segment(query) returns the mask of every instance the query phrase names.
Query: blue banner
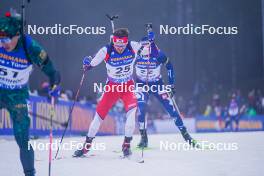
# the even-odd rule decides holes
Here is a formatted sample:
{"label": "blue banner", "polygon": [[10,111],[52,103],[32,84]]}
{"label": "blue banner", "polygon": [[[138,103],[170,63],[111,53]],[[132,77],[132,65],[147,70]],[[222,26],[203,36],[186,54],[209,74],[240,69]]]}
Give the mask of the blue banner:
{"label": "blue banner", "polygon": [[[48,100],[44,97],[35,96],[31,96],[28,103],[29,117],[31,118],[30,131],[30,135],[37,136],[49,135],[50,125],[51,109],[51,105]],[[79,103],[76,103],[72,114],[66,135],[70,135],[81,134],[81,133],[86,134],[89,126],[93,118],[95,111],[94,105],[89,104],[83,105]],[[60,124],[67,122],[69,115],[70,107],[72,106],[72,102],[68,101],[58,101],[55,106],[55,115],[53,118],[53,135],[61,135],[63,132],[65,127]],[[117,120],[118,114],[109,113],[108,117],[104,120],[98,134],[101,135],[114,135],[119,134],[117,127]],[[10,115],[6,109],[0,109],[0,135],[13,135],[13,126],[12,121]]]}

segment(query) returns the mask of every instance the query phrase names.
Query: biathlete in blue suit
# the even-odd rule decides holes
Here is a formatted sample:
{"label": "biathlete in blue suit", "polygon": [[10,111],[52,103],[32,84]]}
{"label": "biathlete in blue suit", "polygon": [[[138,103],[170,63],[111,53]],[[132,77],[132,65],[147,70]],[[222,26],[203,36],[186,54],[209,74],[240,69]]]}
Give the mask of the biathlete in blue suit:
{"label": "biathlete in blue suit", "polygon": [[[140,144],[139,142],[138,147],[148,147],[148,140],[145,119],[147,105],[150,95],[154,95],[173,119],[175,124],[180,131],[183,137],[190,145],[195,146],[196,142],[189,134],[186,128],[183,123],[180,113],[173,97],[175,79],[173,66],[168,57],[160,50],[158,48],[154,41],[149,41],[147,37],[145,37],[140,41],[144,47],[141,52],[137,59],[135,64],[136,72],[136,80],[138,88],[137,91],[138,106],[139,110],[138,117],[139,126],[141,137]],[[168,75],[168,85],[164,85],[161,73],[161,68],[163,65],[166,67]],[[149,88],[144,90],[147,85]]]}

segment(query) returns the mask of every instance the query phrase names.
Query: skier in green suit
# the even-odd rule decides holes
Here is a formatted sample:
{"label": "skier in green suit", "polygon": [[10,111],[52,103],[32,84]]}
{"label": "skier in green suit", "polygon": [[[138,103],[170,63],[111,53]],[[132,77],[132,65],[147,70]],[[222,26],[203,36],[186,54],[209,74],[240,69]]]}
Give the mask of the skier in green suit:
{"label": "skier in green suit", "polygon": [[28,115],[27,101],[29,97],[29,93],[28,83],[33,64],[37,65],[49,78],[51,87],[50,92],[50,96],[58,96],[60,91],[60,74],[54,67],[49,57],[44,49],[34,40],[29,36],[23,34],[21,16],[16,13],[12,14],[10,13],[6,13],[6,17],[0,18],[0,109],[6,108],[10,114],[13,124],[14,136],[20,150],[20,158],[25,176],[35,176],[34,159],[34,152],[32,147],[29,143],[28,145],[29,137],[30,119]]}

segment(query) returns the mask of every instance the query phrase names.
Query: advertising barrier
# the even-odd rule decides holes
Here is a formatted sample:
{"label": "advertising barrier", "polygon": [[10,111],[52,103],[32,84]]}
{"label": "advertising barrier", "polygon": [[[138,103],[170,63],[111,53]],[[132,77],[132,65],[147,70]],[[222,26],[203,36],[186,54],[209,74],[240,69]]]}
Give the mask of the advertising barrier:
{"label": "advertising barrier", "polygon": [[[45,97],[31,96],[28,103],[29,116],[31,120],[30,129],[30,135],[35,136],[45,136],[49,134],[50,125],[51,107],[50,103]],[[84,105],[77,102],[73,111],[66,135],[78,135],[82,134],[85,135],[92,120],[95,112],[95,105],[89,104]],[[235,129],[237,124],[233,123],[233,129],[231,128],[225,129],[225,123],[224,119],[220,120],[213,116],[202,116],[202,115],[195,118],[188,118],[184,119],[184,124],[190,132],[218,132],[231,131]],[[120,135],[124,133],[125,113],[120,113],[110,112],[100,128],[98,135]],[[65,123],[67,120],[72,102],[68,101],[58,101],[55,106],[55,115],[53,118],[53,135],[62,135],[64,128],[61,124]],[[264,131],[264,116],[256,115],[258,116],[244,116],[246,115],[240,117],[238,131]],[[155,119],[157,120],[153,120],[152,127],[148,127],[151,133],[177,133],[178,131],[172,119],[162,120]],[[0,135],[13,135],[13,124],[10,115],[6,109],[0,109]]]}
{"label": "advertising barrier", "polygon": [[[43,97],[35,96],[31,96],[28,103],[29,117],[31,118],[30,131],[30,135],[37,136],[43,136],[49,134],[50,125],[51,109],[51,105],[47,98]],[[87,133],[89,125],[93,118],[95,112],[95,108],[91,105],[83,105],[77,102],[73,111],[66,135],[83,134]],[[72,102],[68,101],[58,101],[55,106],[55,115],[53,118],[53,135],[61,135],[65,127],[61,125],[66,122],[69,115],[69,111],[72,104]],[[13,135],[13,126],[12,121],[10,115],[6,109],[0,109],[0,135]],[[113,113],[109,113],[108,117],[104,121],[99,131],[98,135],[117,135],[116,125],[116,121]]]}
{"label": "advertising barrier", "polygon": [[[154,125],[155,133],[179,133],[179,131],[177,127],[176,127],[174,122],[173,119],[168,119],[164,120],[154,120]],[[184,124],[188,130],[188,131],[192,133],[196,131],[195,126],[195,119],[193,118],[187,118],[183,119]]]}
{"label": "advertising barrier", "polygon": [[[231,131],[236,129],[236,125],[234,121],[233,123],[233,128],[229,128],[225,129],[225,120],[219,120],[214,116],[197,116],[196,119],[196,131],[199,132],[216,132]],[[263,131],[264,129],[264,116],[262,115],[250,116],[244,115],[239,118],[239,124],[237,130],[240,131]]]}

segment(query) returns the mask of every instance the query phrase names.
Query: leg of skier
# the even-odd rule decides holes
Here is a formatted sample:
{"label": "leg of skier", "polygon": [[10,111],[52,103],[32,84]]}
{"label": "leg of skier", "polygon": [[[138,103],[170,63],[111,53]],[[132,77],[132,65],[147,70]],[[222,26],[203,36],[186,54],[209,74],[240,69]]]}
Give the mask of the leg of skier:
{"label": "leg of skier", "polygon": [[[110,92],[105,92],[101,100],[97,105],[95,117],[90,125],[88,133],[86,137],[86,141],[81,149],[76,150],[73,156],[76,157],[80,157],[88,152],[92,144],[93,139],[94,139],[96,134],[98,131],[102,121],[104,120],[106,116],[109,111],[119,98],[124,102],[126,112],[127,112],[126,116],[127,118],[125,126],[125,136],[124,141],[122,146],[122,150],[125,157],[131,154],[130,145],[130,144],[135,127],[135,120],[137,105],[137,101],[136,97],[133,92],[128,91],[129,92],[119,92],[114,90]],[[125,86],[133,85],[135,83],[132,81]],[[110,86],[111,88],[111,84],[110,82]],[[123,88],[125,89],[127,90],[127,88]]]}
{"label": "leg of skier", "polygon": [[236,127],[235,129],[236,133],[239,129],[239,125],[240,115],[237,115],[235,118]]}
{"label": "leg of skier", "polygon": [[122,147],[123,154],[124,156],[128,156],[132,154],[130,147],[130,143],[132,139],[132,136],[134,132],[135,128],[135,119],[137,108],[135,107],[133,108],[127,112],[126,116],[127,120],[126,118],[125,131],[125,136],[124,141]]}
{"label": "leg of skier", "polygon": [[225,129],[226,131],[229,127],[231,123],[231,119],[230,116],[227,116],[225,120]]}
{"label": "leg of skier", "polygon": [[[133,91],[122,92],[121,98],[124,103],[126,112],[126,117],[125,132],[125,136],[124,141],[122,147],[123,155],[126,157],[132,154],[130,147],[130,143],[132,139],[133,134],[135,129],[135,121],[137,109],[137,99]],[[134,82],[130,82],[132,83],[128,83],[128,86],[134,84]]]}
{"label": "leg of skier", "polygon": [[27,102],[26,100],[28,96],[21,93],[19,94],[10,94],[6,97],[7,109],[9,112],[13,122],[13,127],[15,139],[19,147],[20,153],[20,158],[23,168],[25,175],[26,176],[34,176],[35,174],[34,161],[34,152],[32,146],[28,143],[29,141],[29,137],[30,119],[28,115]]}
{"label": "leg of skier", "polygon": [[176,126],[177,126],[181,133],[185,141],[189,143],[190,145],[194,146],[196,145],[196,141],[191,137],[183,123],[181,116],[179,113],[177,108],[173,101],[172,97],[170,97],[169,93],[165,92],[158,92],[154,93],[155,97],[159,100],[165,109],[170,115],[174,120]]}
{"label": "leg of skier", "polygon": [[82,148],[76,150],[73,155],[75,157],[80,157],[87,153],[89,150],[92,144],[92,142],[96,135],[99,129],[102,122],[105,118],[108,112],[116,102],[119,98],[119,94],[115,92],[107,92],[102,95],[103,96],[101,100],[98,104],[97,106],[95,115],[93,120],[90,125],[86,138],[86,139]]}
{"label": "leg of skier", "polygon": [[[137,95],[138,105],[138,115],[139,129],[141,137],[141,139],[138,145],[139,148],[144,147],[144,148],[148,146],[147,128],[147,123],[145,123],[145,122],[146,118],[145,120],[147,105],[149,97],[148,93],[146,92],[137,92],[136,95]],[[145,124],[145,128],[144,125],[144,123]]]}

